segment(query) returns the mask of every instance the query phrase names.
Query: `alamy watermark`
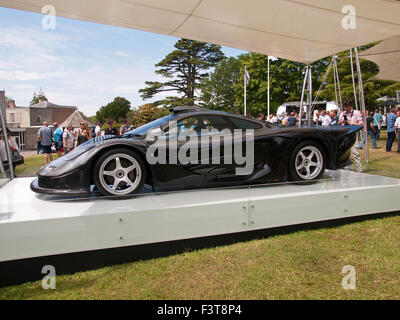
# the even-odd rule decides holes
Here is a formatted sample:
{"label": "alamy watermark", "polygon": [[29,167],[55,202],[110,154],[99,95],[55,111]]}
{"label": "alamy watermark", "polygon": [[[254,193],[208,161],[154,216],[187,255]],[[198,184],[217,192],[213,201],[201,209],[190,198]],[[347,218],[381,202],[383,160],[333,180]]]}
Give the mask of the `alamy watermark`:
{"label": "alamy watermark", "polygon": [[55,290],[56,288],[56,271],[54,266],[50,265],[44,265],[41,272],[42,274],[46,274],[42,279],[42,288],[45,290],[50,290],[48,289]]}
{"label": "alamy watermark", "polygon": [[146,153],[146,158],[149,164],[153,165],[158,164],[179,164],[183,165],[192,164],[214,164],[218,165],[223,163],[228,165],[235,164],[236,168],[235,175],[249,175],[253,173],[254,167],[254,129],[245,130],[237,129],[233,130],[227,129],[218,130],[214,128],[207,129],[195,130],[195,125],[189,126],[182,129],[174,120],[169,123],[169,131],[166,133],[160,129],[150,130],[145,139],[150,145]]}
{"label": "alamy watermark", "polygon": [[342,274],[346,274],[345,275],[342,279],[342,288],[346,290],[355,290],[356,288],[356,271],[354,266],[350,265],[345,265],[342,269]]}
{"label": "alamy watermark", "polygon": [[41,12],[45,15],[42,20],[42,28],[45,30],[55,30],[56,28],[56,10],[54,6],[50,5],[47,5],[42,8]]}
{"label": "alamy watermark", "polygon": [[341,11],[345,16],[342,18],[341,23],[343,29],[348,30],[355,30],[356,28],[356,8],[352,5],[347,5],[343,6]]}

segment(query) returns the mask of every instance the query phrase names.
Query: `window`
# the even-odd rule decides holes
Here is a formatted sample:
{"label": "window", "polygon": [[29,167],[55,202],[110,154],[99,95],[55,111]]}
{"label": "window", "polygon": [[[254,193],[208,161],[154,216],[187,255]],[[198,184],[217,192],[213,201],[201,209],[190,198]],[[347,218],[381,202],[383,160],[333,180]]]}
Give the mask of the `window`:
{"label": "window", "polygon": [[229,120],[235,125],[236,129],[240,129],[244,130],[249,129],[258,129],[262,128],[262,125],[254,122],[238,118],[230,117]]}
{"label": "window", "polygon": [[14,113],[10,113],[10,123],[14,123],[15,121],[15,114]]}
{"label": "window", "polygon": [[[181,119],[177,123],[177,128],[178,134],[185,130],[193,130],[199,133],[202,130],[216,130],[221,131],[225,129],[228,129],[232,131],[232,127],[229,123],[225,121],[223,117],[211,115],[200,115],[198,116],[194,116]],[[170,127],[165,130],[166,134],[167,133],[175,131]]]}

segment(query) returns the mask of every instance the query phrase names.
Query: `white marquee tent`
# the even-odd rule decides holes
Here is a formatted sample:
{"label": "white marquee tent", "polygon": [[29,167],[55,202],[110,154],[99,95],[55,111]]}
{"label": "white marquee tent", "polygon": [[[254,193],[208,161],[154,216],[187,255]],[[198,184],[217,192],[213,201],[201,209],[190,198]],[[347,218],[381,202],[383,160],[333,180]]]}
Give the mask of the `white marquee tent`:
{"label": "white marquee tent", "polygon": [[[261,53],[306,63],[310,63],[314,61],[349,48],[400,35],[400,2],[391,0],[232,0],[61,0],[0,0],[0,6],[41,13],[43,7],[50,5],[54,6],[57,16],[113,25],[202,41]],[[353,6],[356,19],[355,29],[344,29],[341,22],[350,11],[342,14],[342,9],[349,5]]]}
{"label": "white marquee tent", "polygon": [[379,66],[380,70],[376,78],[384,80],[393,80],[400,81],[400,35],[383,41],[378,44],[370,49],[363,52],[360,56],[368,60],[375,62]]}

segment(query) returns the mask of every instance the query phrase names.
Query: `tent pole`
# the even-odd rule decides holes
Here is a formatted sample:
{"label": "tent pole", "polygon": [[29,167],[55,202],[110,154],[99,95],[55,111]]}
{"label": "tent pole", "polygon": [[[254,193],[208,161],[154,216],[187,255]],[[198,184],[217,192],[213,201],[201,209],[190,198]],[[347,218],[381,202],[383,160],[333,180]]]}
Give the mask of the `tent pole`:
{"label": "tent pole", "polygon": [[[14,174],[14,170],[11,156],[10,147],[8,143],[7,129],[5,119],[2,111],[0,107],[0,118],[1,126],[3,130],[3,136],[6,153],[8,161],[8,168],[9,166],[11,180],[15,178]],[[3,170],[5,168],[2,168],[2,173],[3,172],[6,173]]]}
{"label": "tent pole", "polygon": [[311,65],[309,65],[307,66],[309,70],[308,73],[309,82],[308,85],[308,99],[309,113],[309,117],[308,121],[309,125],[311,125],[312,115],[312,101],[313,103],[312,96],[312,69]]}
{"label": "tent pole", "polygon": [[337,57],[335,54],[334,59],[334,66],[336,74],[336,78],[337,85],[339,96],[339,101],[340,107],[342,110],[342,99],[340,83],[340,79],[338,71],[337,62]]}
{"label": "tent pole", "polygon": [[246,88],[247,90],[246,85],[247,87],[246,80],[246,71],[247,69],[245,65],[244,83],[244,115],[246,118],[247,114],[247,95]]}
{"label": "tent pole", "polygon": [[336,69],[335,65],[336,61],[334,56],[333,58],[333,66],[334,64],[333,71],[334,82],[335,96],[335,102],[338,103],[337,84],[336,81],[337,80],[336,73]]}
{"label": "tent pole", "polygon": [[350,57],[351,65],[352,77],[353,89],[355,101],[355,106],[357,111],[358,109],[357,94],[355,80],[354,69],[353,62],[353,58],[352,53],[353,49],[350,49]]}
{"label": "tent pole", "polygon": [[362,76],[358,51],[357,46],[355,49],[354,47],[355,53],[359,83],[360,103],[360,108],[362,113],[363,119],[364,130],[365,140],[365,146],[364,150],[365,158],[366,162],[369,163],[369,158],[368,141],[367,126],[366,124],[365,103]]}
{"label": "tent pole", "polygon": [[270,112],[270,60],[268,55],[268,118],[269,120]]}
{"label": "tent pole", "polygon": [[305,75],[303,83],[302,91],[301,96],[300,105],[300,109],[299,114],[300,112],[299,121],[299,125],[303,124],[302,123],[303,105],[305,90],[306,85],[308,77],[308,68],[306,68]]}
{"label": "tent pole", "polygon": [[4,179],[7,179],[7,177],[3,164],[3,162],[0,156],[0,169],[2,173],[2,175]]}

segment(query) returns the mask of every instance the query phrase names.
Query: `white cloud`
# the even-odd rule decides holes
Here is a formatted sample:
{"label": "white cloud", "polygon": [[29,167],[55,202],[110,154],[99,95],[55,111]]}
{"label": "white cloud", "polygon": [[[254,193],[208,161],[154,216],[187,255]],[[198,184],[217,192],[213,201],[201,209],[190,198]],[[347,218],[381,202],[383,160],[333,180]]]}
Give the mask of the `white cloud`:
{"label": "white cloud", "polygon": [[6,71],[0,70],[0,78],[5,78],[11,80],[24,81],[41,79],[42,78],[40,74],[33,72],[26,72],[22,70],[8,71]]}
{"label": "white cloud", "polygon": [[127,58],[134,58],[134,55],[126,51],[120,50],[118,51],[116,51],[115,54],[116,55],[120,57]]}
{"label": "white cloud", "polygon": [[[108,52],[104,49],[100,50],[91,47],[86,43],[88,35],[84,33],[68,33],[68,36],[53,31],[51,32],[38,29],[17,27],[1,28],[2,40],[0,44],[0,77],[7,94],[13,97],[19,106],[28,105],[32,97],[33,91],[42,88],[49,100],[57,104],[78,106],[81,111],[88,115],[93,115],[102,106],[113,100],[114,96],[123,96],[130,100],[133,107],[144,103],[140,97],[138,90],[145,87],[145,80],[156,80],[160,77],[154,74],[154,61],[147,61],[143,58],[134,59],[130,52],[123,50]],[[90,31],[90,37],[95,37],[94,33]],[[127,59],[119,59],[114,56],[122,58]]]}

